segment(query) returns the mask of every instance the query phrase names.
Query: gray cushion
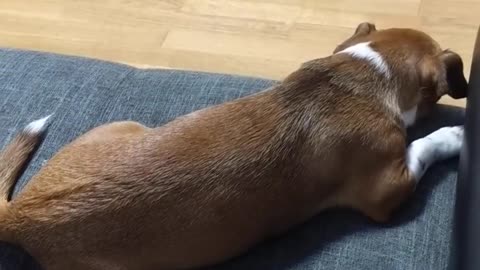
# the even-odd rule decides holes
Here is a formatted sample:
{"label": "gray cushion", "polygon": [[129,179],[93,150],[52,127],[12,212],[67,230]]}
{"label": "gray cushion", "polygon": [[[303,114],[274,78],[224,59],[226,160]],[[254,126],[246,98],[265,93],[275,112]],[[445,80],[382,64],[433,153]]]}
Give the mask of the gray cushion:
{"label": "gray cushion", "polygon": [[[266,80],[225,75],[165,70],[141,70],[121,65],[87,59],[32,52],[3,49],[0,53],[0,146],[4,146],[20,128],[32,120],[54,113],[54,120],[44,143],[17,185],[16,193],[40,167],[47,160],[62,146],[94,126],[111,121],[128,119],[138,121],[150,126],[160,125],[191,111],[246,95],[265,88],[275,82]],[[263,243],[246,254],[214,268],[217,269],[435,269],[445,269],[447,264],[454,199],[457,160],[449,160],[433,167],[426,175],[412,198],[394,217],[389,225],[377,225],[356,213],[344,210],[332,210],[321,214],[307,223],[292,230],[284,236]],[[435,117],[424,122],[408,133],[414,138],[441,126],[463,123],[463,109],[440,107]],[[22,250],[3,243],[0,247],[0,269],[36,269],[33,262]]]}

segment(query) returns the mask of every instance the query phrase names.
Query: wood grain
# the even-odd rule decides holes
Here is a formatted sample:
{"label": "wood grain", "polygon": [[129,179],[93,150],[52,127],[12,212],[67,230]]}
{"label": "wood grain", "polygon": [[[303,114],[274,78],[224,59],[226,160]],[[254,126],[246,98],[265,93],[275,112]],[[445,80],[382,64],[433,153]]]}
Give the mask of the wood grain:
{"label": "wood grain", "polygon": [[[257,76],[274,79],[280,79],[298,66],[303,61],[329,54],[337,44],[350,35],[359,22],[368,21],[376,23],[378,28],[391,27],[410,27],[424,30],[438,40],[442,46],[457,51],[465,60],[467,77],[469,73],[471,57],[480,11],[480,0],[268,0],[262,1],[250,0],[84,0],[0,0],[0,46],[35,50],[90,57],[125,63],[140,67],[174,68]],[[446,98],[442,102],[464,106],[464,100],[456,101]]]}

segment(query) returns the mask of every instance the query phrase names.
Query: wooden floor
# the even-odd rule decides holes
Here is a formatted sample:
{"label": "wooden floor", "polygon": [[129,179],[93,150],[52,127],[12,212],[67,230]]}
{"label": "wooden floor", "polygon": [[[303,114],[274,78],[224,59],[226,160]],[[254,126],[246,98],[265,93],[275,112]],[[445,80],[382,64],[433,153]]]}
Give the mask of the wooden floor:
{"label": "wooden floor", "polygon": [[477,27],[480,22],[480,0],[268,0],[262,1],[248,0],[32,0],[0,0],[0,46],[29,49],[92,57],[130,64],[142,67],[164,67],[240,74],[279,79],[294,69],[303,61],[329,54],[337,44],[350,35],[358,23],[368,21],[376,23],[377,28],[394,27],[410,27],[424,30],[438,40],[442,45],[460,53],[467,64],[466,70],[468,74],[472,50]]}

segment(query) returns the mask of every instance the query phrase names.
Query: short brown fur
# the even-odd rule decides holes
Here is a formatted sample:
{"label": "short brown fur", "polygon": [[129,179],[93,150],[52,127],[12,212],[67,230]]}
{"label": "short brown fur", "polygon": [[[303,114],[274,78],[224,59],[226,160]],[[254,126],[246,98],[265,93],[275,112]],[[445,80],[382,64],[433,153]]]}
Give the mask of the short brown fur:
{"label": "short brown fur", "polygon": [[[413,192],[415,184],[405,164],[406,130],[400,114],[418,104],[425,115],[442,94],[449,93],[462,86],[448,84],[444,56],[451,59],[434,41],[424,33],[407,29],[392,29],[377,31],[372,24],[364,23],[359,26],[354,36],[338,47],[336,51],[366,40],[385,58],[392,71],[392,79],[386,79],[367,63],[342,53],[307,62],[278,85],[259,93],[189,114],[158,128],[148,128],[133,122],[117,122],[95,128],[62,149],[33,178],[18,196],[4,205],[5,211],[0,212],[0,238],[25,247],[47,270],[142,269],[176,269],[211,265],[240,254],[256,243],[303,222],[327,207],[342,206],[357,209],[378,221],[386,221],[393,210]],[[4,187],[11,185],[11,177],[1,174]]]}

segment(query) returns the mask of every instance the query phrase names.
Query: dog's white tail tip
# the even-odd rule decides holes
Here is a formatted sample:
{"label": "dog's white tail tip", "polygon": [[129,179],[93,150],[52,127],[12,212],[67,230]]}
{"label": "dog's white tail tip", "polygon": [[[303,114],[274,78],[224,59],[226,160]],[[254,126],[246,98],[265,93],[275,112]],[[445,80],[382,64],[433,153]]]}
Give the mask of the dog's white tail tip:
{"label": "dog's white tail tip", "polygon": [[34,121],[30,123],[25,127],[24,131],[30,134],[38,134],[43,132],[48,126],[48,122],[49,118],[54,114],[51,114],[45,117]]}

